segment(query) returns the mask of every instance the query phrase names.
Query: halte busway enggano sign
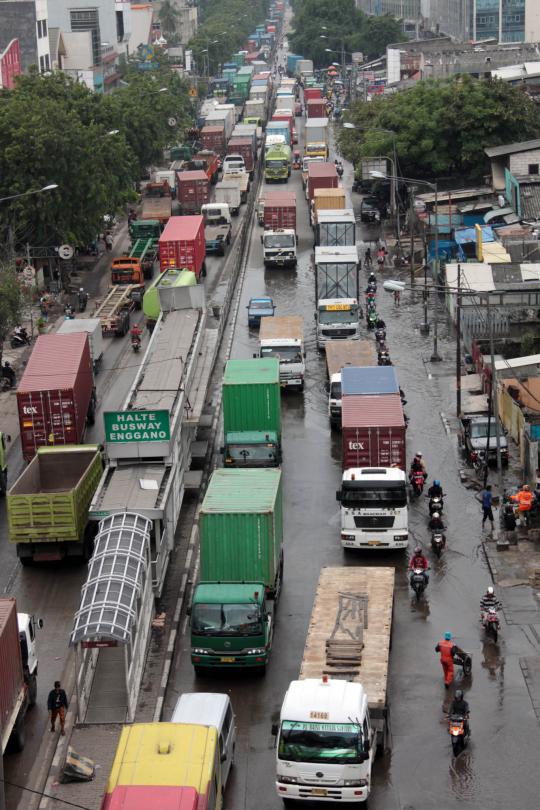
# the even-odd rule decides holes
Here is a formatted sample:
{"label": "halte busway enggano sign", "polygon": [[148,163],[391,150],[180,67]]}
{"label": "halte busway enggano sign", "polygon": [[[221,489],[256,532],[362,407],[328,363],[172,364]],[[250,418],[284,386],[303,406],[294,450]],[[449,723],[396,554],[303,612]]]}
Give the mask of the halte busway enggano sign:
{"label": "halte busway enggano sign", "polygon": [[138,411],[104,412],[105,442],[111,444],[145,442],[161,442],[170,440],[170,414],[168,410]]}

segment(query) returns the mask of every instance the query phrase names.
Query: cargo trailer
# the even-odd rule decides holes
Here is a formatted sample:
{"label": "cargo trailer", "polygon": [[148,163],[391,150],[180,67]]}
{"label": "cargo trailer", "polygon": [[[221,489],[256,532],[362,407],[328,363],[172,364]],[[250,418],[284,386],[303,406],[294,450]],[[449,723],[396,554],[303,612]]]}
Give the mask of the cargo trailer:
{"label": "cargo trailer", "polygon": [[382,395],[354,395],[343,397],[342,402],[342,464],[344,471],[350,468],[375,467],[387,468],[395,466],[406,472],[406,430],[400,394],[384,394]]}
{"label": "cargo trailer", "polygon": [[197,280],[206,274],[204,219],[201,215],[171,217],[159,239],[160,271],[163,272],[167,269],[188,269],[195,273]]}

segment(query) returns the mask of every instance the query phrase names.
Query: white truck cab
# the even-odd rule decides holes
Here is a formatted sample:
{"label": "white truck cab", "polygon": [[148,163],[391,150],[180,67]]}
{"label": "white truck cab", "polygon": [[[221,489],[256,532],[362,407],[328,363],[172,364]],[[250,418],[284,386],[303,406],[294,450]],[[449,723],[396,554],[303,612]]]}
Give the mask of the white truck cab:
{"label": "white truck cab", "polygon": [[262,318],[259,336],[259,354],[253,356],[266,357],[277,357],[279,361],[279,377],[281,386],[295,388],[301,392],[304,386],[305,368],[305,358],[303,328],[303,319],[299,316],[275,316],[271,318]]}
{"label": "white truck cab", "polygon": [[225,202],[216,202],[201,205],[201,213],[204,218],[205,224],[231,224],[231,214],[229,204]]}
{"label": "white truck cab", "polygon": [[370,793],[372,764],[375,756],[375,733],[370,722],[367,696],[362,684],[338,679],[330,679],[323,675],[320,679],[310,678],[292,681],[286,693],[281,710],[279,726],[272,729],[277,735],[276,758],[276,788],[278,795],[283,799],[329,802],[366,802]]}
{"label": "white truck cab", "polygon": [[330,298],[318,300],[315,318],[317,325],[317,346],[322,349],[330,340],[357,340],[360,336],[360,319],[358,302],[357,298]]}
{"label": "white truck cab", "polygon": [[408,526],[407,485],[405,472],[397,468],[350,468],[343,472],[341,489],[336,493],[337,499],[341,504],[341,545],[346,548],[391,550],[406,548],[408,544]]}
{"label": "white truck cab", "polygon": [[261,240],[263,247],[263,256],[264,266],[295,266],[297,263],[297,244],[295,231],[292,229],[277,229],[265,231],[261,236]]}
{"label": "white truck cab", "polygon": [[239,154],[230,154],[226,155],[223,161],[223,175],[231,173],[245,172],[246,170],[244,158]]}

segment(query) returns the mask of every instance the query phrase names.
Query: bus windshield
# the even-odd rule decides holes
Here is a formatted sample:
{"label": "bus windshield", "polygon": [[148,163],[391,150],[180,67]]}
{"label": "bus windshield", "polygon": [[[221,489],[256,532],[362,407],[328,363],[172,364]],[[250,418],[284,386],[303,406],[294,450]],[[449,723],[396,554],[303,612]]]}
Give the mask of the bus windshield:
{"label": "bus windshield", "polygon": [[278,759],[301,762],[317,762],[353,764],[364,761],[362,742],[362,731],[360,726],[353,724],[334,724],[282,721],[278,749]]}

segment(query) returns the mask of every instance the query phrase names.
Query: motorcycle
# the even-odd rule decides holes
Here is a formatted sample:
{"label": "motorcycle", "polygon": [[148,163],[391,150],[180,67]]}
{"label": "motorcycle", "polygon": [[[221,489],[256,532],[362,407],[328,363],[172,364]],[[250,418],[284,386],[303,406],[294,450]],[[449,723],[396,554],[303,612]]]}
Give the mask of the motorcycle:
{"label": "motorcycle", "polygon": [[138,338],[132,337],[131,342],[132,350],[136,353],[140,352],[139,351],[141,346],[141,342],[140,338]]}
{"label": "motorcycle", "polygon": [[412,489],[413,494],[415,497],[419,497],[422,494],[425,483],[425,479],[424,474],[421,470],[419,471],[411,471],[409,478]]}
{"label": "motorcycle", "polygon": [[446,543],[446,538],[443,532],[439,531],[433,531],[431,537],[431,547],[436,556],[437,556],[439,559],[445,547]]}
{"label": "motorcycle", "polygon": [[25,329],[21,327],[15,330],[10,339],[10,345],[12,349],[18,348],[22,347],[26,345],[30,345],[31,341]]}
{"label": "motorcycle", "polygon": [[377,328],[375,331],[375,339],[377,343],[381,348],[385,345],[386,335],[386,330],[381,328]]}
{"label": "motorcycle", "polygon": [[391,366],[393,365],[389,354],[387,350],[383,350],[378,353],[378,366]]}
{"label": "motorcycle", "polygon": [[377,313],[373,310],[368,310],[366,315],[367,323],[367,328],[370,330],[374,330],[376,326],[377,318]]}
{"label": "motorcycle", "polygon": [[483,613],[482,617],[482,621],[486,636],[491,636],[494,643],[497,643],[500,624],[497,609],[491,606],[488,610]]}
{"label": "motorcycle", "polygon": [[75,314],[72,306],[68,304],[64,308],[64,319],[66,320],[70,320],[75,318]]}
{"label": "motorcycle", "polygon": [[427,583],[424,569],[420,568],[416,568],[411,572],[410,579],[410,585],[416,596],[416,599],[419,600],[427,586]]}
{"label": "motorcycle", "polygon": [[466,747],[469,734],[466,723],[466,719],[463,715],[453,714],[448,717],[448,729],[452,742],[452,748],[454,756],[458,756]]}
{"label": "motorcycle", "polygon": [[442,496],[431,496],[429,502],[429,516],[436,512],[440,514],[443,510],[443,506],[444,504]]}
{"label": "motorcycle", "polygon": [[336,171],[339,178],[340,178],[343,176],[344,170],[343,166],[341,162],[339,162],[335,164],[336,166]]}

